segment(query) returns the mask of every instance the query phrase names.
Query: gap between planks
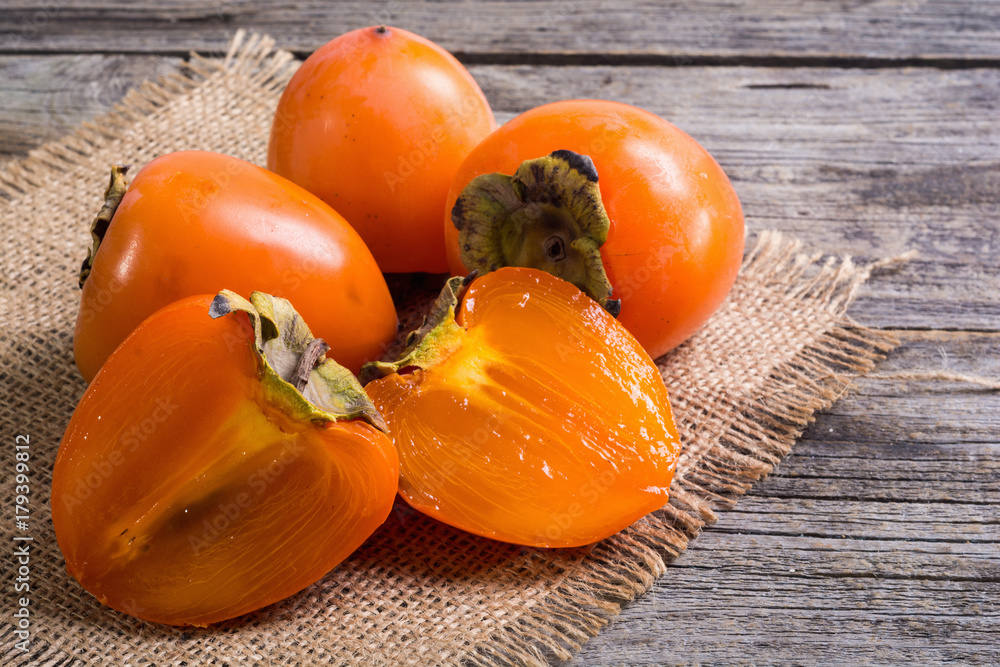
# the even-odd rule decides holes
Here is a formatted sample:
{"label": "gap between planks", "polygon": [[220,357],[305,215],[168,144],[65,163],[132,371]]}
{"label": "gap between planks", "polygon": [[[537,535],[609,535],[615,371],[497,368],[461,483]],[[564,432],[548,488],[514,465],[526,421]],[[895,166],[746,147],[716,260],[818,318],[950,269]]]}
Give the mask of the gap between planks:
{"label": "gap between planks", "polygon": [[[587,53],[511,52],[478,52],[454,51],[453,55],[465,66],[589,67],[596,66],[674,68],[699,67],[746,67],[776,69],[858,69],[867,70],[911,68],[941,70],[1000,69],[1000,57],[883,57],[804,55],[689,55],[681,53],[653,54],[640,54],[605,52]],[[113,56],[149,56],[189,60],[192,48],[148,50],[135,49],[8,49],[0,47],[0,56],[71,56],[80,55]],[[217,48],[198,49],[200,55],[207,56],[225,53],[226,43],[220,41]],[[304,60],[312,54],[311,50],[288,49],[297,59]]]}

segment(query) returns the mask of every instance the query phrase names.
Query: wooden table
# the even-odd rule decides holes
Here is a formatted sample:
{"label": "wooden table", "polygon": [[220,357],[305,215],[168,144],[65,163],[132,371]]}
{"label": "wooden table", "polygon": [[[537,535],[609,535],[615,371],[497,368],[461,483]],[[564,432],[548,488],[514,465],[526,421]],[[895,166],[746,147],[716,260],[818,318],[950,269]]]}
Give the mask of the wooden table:
{"label": "wooden table", "polygon": [[534,0],[526,2],[389,2],[114,0],[4,0],[0,9],[0,158],[14,158],[109,108],[132,84],[174,68],[190,51],[219,52],[239,26],[268,33],[301,57],[345,30],[385,22],[421,33],[457,54],[479,80],[502,122],[537,104],[572,96],[625,100],[665,116],[702,142],[728,171],[742,199],[750,230],[778,229],[800,238],[813,250],[870,260],[917,249],[919,257],[872,280],[850,312],[861,323],[895,331],[903,344],[877,371],[857,384],[806,431],[789,459],[698,539],[646,596],[632,604],[577,656],[572,665],[738,662],[1000,663],[1000,392],[964,382],[939,379],[899,380],[899,372],[941,372],[1000,376],[1000,2],[887,0],[871,2],[626,2],[622,0]]}

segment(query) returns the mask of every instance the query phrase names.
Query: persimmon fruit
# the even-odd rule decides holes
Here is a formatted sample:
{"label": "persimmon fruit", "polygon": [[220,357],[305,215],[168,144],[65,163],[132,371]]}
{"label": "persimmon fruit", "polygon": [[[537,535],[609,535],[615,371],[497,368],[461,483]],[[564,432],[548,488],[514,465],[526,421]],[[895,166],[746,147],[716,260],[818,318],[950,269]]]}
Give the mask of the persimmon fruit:
{"label": "persimmon fruit", "polygon": [[666,503],[680,445],[661,374],[637,341],[602,307],[571,284],[537,269],[503,268],[473,280],[466,288],[464,278],[451,278],[426,323],[413,337],[409,350],[395,362],[372,362],[361,371],[367,392],[386,421],[400,458],[400,495],[417,510],[466,531],[502,541],[542,547],[575,547],[604,539]]}
{"label": "persimmon fruit", "polygon": [[383,272],[419,272],[442,273],[447,270],[441,217],[451,180],[465,156],[497,126],[491,108],[472,75],[449,52],[423,37],[395,27],[377,26],[351,31],[332,40],[308,57],[290,80],[278,103],[268,144],[268,167],[319,196],[344,216],[367,243]]}
{"label": "persimmon fruit", "polygon": [[355,550],[387,517],[397,492],[398,459],[382,422],[354,375],[331,360],[322,358],[326,345],[315,338],[287,301],[255,292],[248,301],[226,291],[219,294],[189,297],[161,309],[143,322],[108,359],[84,394],[65,432],[54,467],[51,502],[56,536],[70,573],[104,604],[137,617],[166,624],[202,626],[244,614],[292,595],[318,580]]}
{"label": "persimmon fruit", "polygon": [[735,282],[744,250],[744,222],[740,202],[726,174],[712,156],[686,133],[660,117],[627,104],[596,100],[569,100],[536,107],[511,120],[479,144],[464,161],[452,180],[443,220],[451,274],[461,276],[474,269],[483,272],[507,265],[540,268],[570,281],[619,314],[619,320],[656,359],[692,335],[719,306]]}
{"label": "persimmon fruit", "polygon": [[127,187],[123,168],[114,168],[104,207],[93,224],[93,245],[81,271],[81,303],[74,334],[74,355],[81,374],[89,382],[110,354],[148,315],[179,299],[229,288],[243,295],[259,290],[291,300],[305,319],[331,347],[331,356],[356,373],[364,362],[381,357],[396,334],[397,320],[392,298],[377,265],[358,235],[339,214],[308,191],[262,168],[227,155],[200,151],[182,151],[158,157],[141,169]]}

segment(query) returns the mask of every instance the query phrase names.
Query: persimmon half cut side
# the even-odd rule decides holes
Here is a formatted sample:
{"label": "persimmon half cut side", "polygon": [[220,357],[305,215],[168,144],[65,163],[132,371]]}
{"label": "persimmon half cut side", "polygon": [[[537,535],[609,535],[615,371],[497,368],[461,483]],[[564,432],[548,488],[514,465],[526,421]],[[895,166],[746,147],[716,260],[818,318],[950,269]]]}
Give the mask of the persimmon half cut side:
{"label": "persimmon half cut side", "polygon": [[376,425],[383,425],[354,376],[331,360],[323,361],[308,329],[283,300],[254,294],[251,304],[230,293],[228,303],[205,295],[187,298],[160,310],[142,323],[108,359],[85,393],[64,435],[53,472],[52,513],[57,539],[70,573],[103,604],[137,617],[166,624],[202,626],[244,614],[294,594],[321,578],[359,546],[387,518],[396,494],[398,462],[390,441]]}
{"label": "persimmon half cut side", "polygon": [[637,341],[603,308],[571,284],[535,269],[504,268],[476,279],[462,295],[462,278],[451,278],[419,343],[394,364],[367,364],[362,379],[380,376],[365,387],[386,422],[401,460],[400,494],[414,509],[477,535],[519,544],[550,547],[580,546],[606,538],[666,503],[679,448],[667,392],[658,370]]}

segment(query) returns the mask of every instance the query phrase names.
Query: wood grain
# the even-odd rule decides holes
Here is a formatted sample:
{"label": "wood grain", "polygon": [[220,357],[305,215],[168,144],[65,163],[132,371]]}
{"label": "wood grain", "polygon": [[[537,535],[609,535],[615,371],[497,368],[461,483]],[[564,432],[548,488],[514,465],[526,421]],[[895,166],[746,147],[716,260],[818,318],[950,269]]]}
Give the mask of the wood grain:
{"label": "wood grain", "polygon": [[57,138],[69,132],[82,121],[89,121],[104,112],[121,99],[130,88],[145,80],[165,74],[178,66],[181,59],[156,56],[140,57],[90,55],[86,56],[66,56],[0,57],[0,98],[4,99],[0,112],[0,159],[23,154],[40,143]]}
{"label": "wood grain", "polygon": [[668,66],[689,64],[703,58],[725,63],[750,57],[765,65],[779,58],[822,61],[834,58],[863,66],[877,64],[876,59],[924,61],[951,66],[1000,59],[1000,4],[963,1],[880,0],[871,2],[809,0],[805,2],[718,0],[700,3],[648,0],[535,0],[524,2],[452,0],[436,1],[324,2],[320,0],[214,0],[202,3],[189,0],[92,0],[84,3],[61,0],[8,0],[0,17],[0,50],[9,53],[50,52],[140,52],[183,54],[190,50],[222,50],[234,29],[241,27],[269,33],[287,48],[308,53],[341,32],[382,22],[416,31],[473,61],[523,61],[525,53],[543,57],[575,56],[560,62],[586,64],[601,56],[619,62],[647,61]]}
{"label": "wood grain", "polygon": [[[882,576],[885,562],[940,549],[939,544],[864,542],[876,551],[859,553],[851,540],[840,541],[747,535],[740,517],[726,515],[719,526],[732,532],[711,531],[698,538],[676,567],[657,581],[648,597],[627,609],[569,664],[573,665],[756,664],[935,664],[951,661],[961,664],[995,664],[1000,655],[995,639],[1000,585],[995,581],[917,578],[911,570],[901,577]],[[852,576],[827,576],[821,573],[824,561],[856,564],[859,573]],[[770,560],[756,560],[747,554],[781,554]],[[954,561],[968,561],[962,553]]]}

